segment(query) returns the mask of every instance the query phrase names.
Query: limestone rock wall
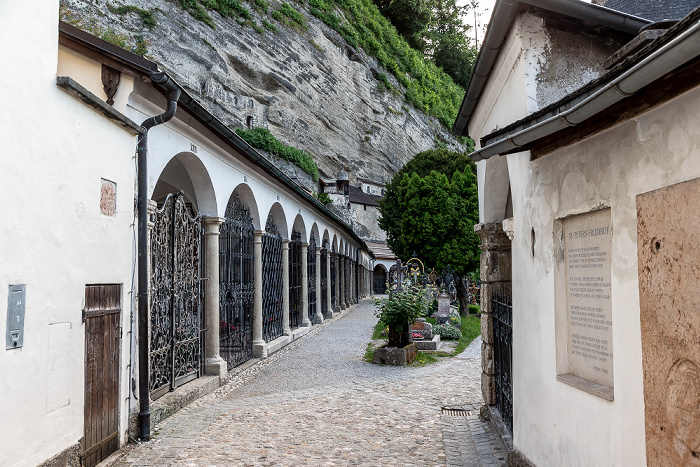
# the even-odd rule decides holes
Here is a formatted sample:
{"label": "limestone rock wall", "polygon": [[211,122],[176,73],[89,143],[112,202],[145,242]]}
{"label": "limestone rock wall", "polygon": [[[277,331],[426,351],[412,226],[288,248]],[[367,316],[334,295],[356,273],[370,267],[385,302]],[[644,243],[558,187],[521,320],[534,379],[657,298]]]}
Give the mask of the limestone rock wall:
{"label": "limestone rock wall", "polygon": [[[153,29],[146,28],[137,14],[118,15],[110,12],[104,0],[65,0],[71,8],[85,17],[91,17],[101,25],[132,36],[140,33],[150,43],[147,56],[173,75],[213,113],[231,127],[260,126],[268,128],[281,141],[312,153],[322,175],[333,177],[343,166],[353,177],[368,177],[386,182],[414,154],[434,147],[438,140],[459,151],[464,149],[439,122],[408,105],[400,95],[386,91],[373,76],[382,71],[374,59],[348,45],[337,33],[309,14],[304,5],[294,2],[293,7],[306,14],[308,30],[291,29],[265,16],[278,27],[278,32],[257,33],[252,27],[210,11],[216,29],[196,19],[181,8],[177,0],[131,0],[127,3],[153,11],[157,24]],[[262,20],[249,3],[244,3],[258,25]],[[280,5],[273,0],[270,8],[276,8]],[[401,86],[388,74],[394,86]]]}

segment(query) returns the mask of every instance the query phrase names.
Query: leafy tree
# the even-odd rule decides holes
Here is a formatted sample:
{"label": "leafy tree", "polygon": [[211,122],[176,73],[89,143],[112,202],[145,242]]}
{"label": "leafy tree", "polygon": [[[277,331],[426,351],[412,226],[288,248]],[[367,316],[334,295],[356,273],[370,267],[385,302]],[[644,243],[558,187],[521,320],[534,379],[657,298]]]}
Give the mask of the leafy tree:
{"label": "leafy tree", "polygon": [[382,15],[386,16],[411,47],[423,53],[427,45],[425,35],[425,31],[432,18],[432,11],[428,0],[375,0],[375,3],[378,7]]}
{"label": "leafy tree", "polygon": [[471,27],[462,21],[468,11],[470,5],[456,6],[456,0],[433,0],[432,9],[432,19],[426,31],[427,41],[430,45],[425,51],[428,56],[460,85],[466,88],[477,53],[476,48],[470,44],[468,33]]}
{"label": "leafy tree", "polygon": [[[423,176],[417,172],[410,173],[398,173],[387,187],[384,198],[380,203],[381,216],[379,224],[387,233],[387,243],[397,256],[405,260],[415,255],[423,260],[426,266],[440,271],[450,267],[453,271],[462,314],[468,314],[467,289],[461,278],[479,267],[479,239],[472,229],[478,221],[478,200],[476,178],[470,163],[460,171],[457,163],[434,166],[448,171],[454,169],[450,180],[447,174],[433,170]],[[422,170],[427,170],[428,164],[425,159],[439,160],[441,156],[430,154],[426,156],[417,155],[414,159],[420,159],[412,165]]]}

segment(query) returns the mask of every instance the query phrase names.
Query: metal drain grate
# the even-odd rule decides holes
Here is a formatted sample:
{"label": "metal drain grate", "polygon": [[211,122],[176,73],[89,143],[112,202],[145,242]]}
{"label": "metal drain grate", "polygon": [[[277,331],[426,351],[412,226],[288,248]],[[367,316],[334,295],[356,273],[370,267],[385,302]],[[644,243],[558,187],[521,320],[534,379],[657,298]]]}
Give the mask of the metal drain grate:
{"label": "metal drain grate", "polygon": [[475,411],[458,408],[442,407],[442,414],[453,416],[470,416],[474,414],[474,412]]}

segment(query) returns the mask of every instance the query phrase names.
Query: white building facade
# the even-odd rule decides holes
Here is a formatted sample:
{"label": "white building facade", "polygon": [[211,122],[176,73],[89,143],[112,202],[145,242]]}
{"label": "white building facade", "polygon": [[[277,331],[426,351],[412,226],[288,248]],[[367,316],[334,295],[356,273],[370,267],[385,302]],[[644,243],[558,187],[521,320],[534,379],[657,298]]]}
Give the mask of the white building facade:
{"label": "white building facade", "polygon": [[[7,344],[0,361],[8,376],[0,384],[0,411],[7,422],[0,429],[0,457],[5,465],[60,465],[80,459],[91,466],[127,441],[169,413],[163,400],[187,399],[188,387],[210,390],[223,383],[230,369],[254,356],[265,357],[308,332],[312,325],[332,317],[370,293],[372,255],[357,234],[195,102],[170,76],[159,71],[155,64],[58,21],[58,0],[42,0],[39,5],[17,2],[0,6],[1,60],[10,69],[23,70],[21,80],[12,72],[0,77],[0,94],[7,110],[2,116],[3,219],[0,301],[7,304],[8,320],[1,320]],[[148,130],[147,169],[135,158],[143,121],[164,113],[173,88],[179,92],[175,117]],[[148,249],[139,249],[136,199],[139,169],[146,173]],[[148,289],[139,290],[137,268],[140,252],[147,261]],[[149,315],[139,324],[139,297]],[[150,420],[143,417],[143,400],[150,401]],[[161,335],[162,319],[176,324]],[[139,374],[139,367],[148,369],[148,375]],[[178,369],[177,359],[188,362]]]}

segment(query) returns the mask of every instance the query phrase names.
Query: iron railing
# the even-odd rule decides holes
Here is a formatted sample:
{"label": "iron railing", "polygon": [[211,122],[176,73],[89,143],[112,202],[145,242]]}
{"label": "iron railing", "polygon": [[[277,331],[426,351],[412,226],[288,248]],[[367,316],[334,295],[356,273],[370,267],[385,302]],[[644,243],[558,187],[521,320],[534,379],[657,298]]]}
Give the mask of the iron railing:
{"label": "iron railing", "polygon": [[265,341],[269,342],[281,336],[283,332],[282,317],[282,239],[272,216],[269,214],[262,240],[262,269],[263,281],[262,285],[263,301],[262,317],[263,321],[263,337]]}
{"label": "iron railing", "polygon": [[300,232],[293,230],[290,243],[289,260],[290,287],[289,298],[290,301],[289,308],[290,329],[297,329],[301,325],[303,317],[302,312],[302,245]]}
{"label": "iron railing", "polygon": [[333,310],[335,310],[336,304],[336,284],[337,280],[336,275],[337,268],[336,264],[337,258],[337,254],[333,252],[331,254],[331,273],[330,282],[331,304]]}
{"label": "iron railing", "polygon": [[493,322],[494,352],[495,385],[496,391],[496,406],[504,422],[512,434],[513,427],[512,366],[512,305],[511,290],[509,286],[502,285],[494,288],[491,293],[491,307]]}
{"label": "iron railing", "polygon": [[151,397],[155,399],[174,388],[200,376],[203,347],[202,342],[202,314],[204,298],[202,283],[203,257],[203,226],[202,217],[192,215],[192,207],[187,205],[184,195],[168,194],[161,208],[154,215],[154,225],[150,235],[151,249],[151,309],[150,366],[150,385]]}
{"label": "iron railing", "polygon": [[253,336],[252,321],[254,298],[254,227],[249,210],[244,207],[236,194],[235,200],[227,206],[225,220],[220,227],[219,248],[219,287],[220,317],[219,327],[220,355],[226,361],[229,370],[245,362],[253,357]]}

